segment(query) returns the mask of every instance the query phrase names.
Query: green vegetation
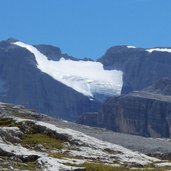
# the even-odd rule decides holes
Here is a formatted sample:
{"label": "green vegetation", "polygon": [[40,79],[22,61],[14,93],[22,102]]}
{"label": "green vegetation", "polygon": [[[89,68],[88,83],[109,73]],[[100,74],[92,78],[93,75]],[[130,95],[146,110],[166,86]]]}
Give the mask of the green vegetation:
{"label": "green vegetation", "polygon": [[85,171],[126,171],[129,169],[119,167],[115,167],[99,163],[85,163],[81,166],[85,167]]}
{"label": "green vegetation", "polygon": [[50,153],[49,156],[50,157],[61,159],[64,158],[73,158],[75,157],[68,155],[70,154],[64,153]]}
{"label": "green vegetation", "polygon": [[[83,163],[85,164],[81,165],[81,167],[85,167],[85,171],[165,171],[166,169],[166,168],[140,168],[134,169],[122,167],[116,167],[103,164],[99,163]],[[168,169],[170,168],[167,168],[167,170]]]}
{"label": "green vegetation", "polygon": [[36,171],[38,168],[39,167],[36,162],[27,162],[25,163],[16,163],[12,166],[16,169],[23,170]]}
{"label": "green vegetation", "polygon": [[82,151],[77,147],[69,146],[65,146],[64,148],[69,150]]}
{"label": "green vegetation", "polygon": [[2,168],[4,169],[8,169],[9,165],[7,164],[1,164]]}
{"label": "green vegetation", "polygon": [[34,134],[28,134],[23,138],[21,143],[23,146],[27,146],[34,147],[39,144],[42,144],[45,148],[52,149],[59,149],[63,148],[63,141],[59,139],[53,138],[45,134],[36,133]]}
{"label": "green vegetation", "polygon": [[8,118],[0,117],[0,127],[13,127],[17,126],[16,122],[11,118]]}
{"label": "green vegetation", "polygon": [[13,167],[14,169],[23,170],[36,171],[39,167],[38,163],[36,161],[32,162],[21,162],[23,161],[19,162],[14,160],[11,160],[11,158],[6,156],[0,156],[0,165],[2,168],[2,170],[11,170],[10,167]]}

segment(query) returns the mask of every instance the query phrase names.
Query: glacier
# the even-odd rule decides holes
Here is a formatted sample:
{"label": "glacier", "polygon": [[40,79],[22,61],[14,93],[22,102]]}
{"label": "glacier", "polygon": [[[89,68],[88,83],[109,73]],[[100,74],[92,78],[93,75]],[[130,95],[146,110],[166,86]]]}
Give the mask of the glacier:
{"label": "glacier", "polygon": [[58,61],[49,60],[45,55],[40,52],[37,48],[33,46],[20,41],[19,41],[11,43],[24,48],[25,48],[34,54],[37,63],[37,67],[43,72],[54,78],[56,80],[75,90],[80,93],[88,97],[93,100],[95,95],[97,94],[107,96],[120,95],[123,83],[123,75],[122,71],[116,70],[105,70],[100,62],[89,61],[85,61],[79,60],[80,61],[67,60],[63,58],[62,58]]}

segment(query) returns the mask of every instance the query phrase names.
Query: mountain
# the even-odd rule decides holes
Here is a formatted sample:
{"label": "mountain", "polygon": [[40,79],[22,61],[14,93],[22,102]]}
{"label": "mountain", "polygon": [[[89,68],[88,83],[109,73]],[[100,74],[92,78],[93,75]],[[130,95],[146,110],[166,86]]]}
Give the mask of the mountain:
{"label": "mountain", "polygon": [[162,78],[166,77],[171,78],[171,48],[152,48],[150,49],[138,48],[131,46],[114,46],[107,50],[107,51],[104,56],[103,56],[97,60],[102,63],[104,65],[105,69],[112,69],[110,70],[116,69],[121,70],[123,73],[123,81],[122,94],[125,94],[132,91],[141,90],[149,86],[157,81]]}
{"label": "mountain", "polygon": [[153,85],[140,91],[135,91],[130,93],[126,95],[122,95],[118,97],[113,97],[108,99],[104,104],[99,112],[85,114],[80,118],[78,122],[82,124],[87,124],[87,125],[103,127],[114,131],[132,134],[144,136],[159,137],[171,137],[171,79],[163,78]]}
{"label": "mountain", "polygon": [[[31,45],[15,39],[11,39],[0,42],[0,101],[8,103],[19,104],[39,112],[45,113],[51,116],[65,119],[75,121],[82,115],[80,122],[94,126],[100,126],[117,131],[146,136],[158,136],[166,137],[170,136],[169,124],[165,117],[169,111],[166,106],[160,108],[158,105],[149,106],[158,114],[152,114],[153,121],[144,118],[147,114],[149,109],[148,105],[152,99],[148,92],[153,93],[153,96],[158,98],[158,94],[162,94],[162,100],[165,105],[167,97],[165,96],[170,96],[170,86],[165,87],[165,81],[150,88],[151,85],[162,78],[167,78],[171,79],[171,48],[153,48],[149,49],[143,48],[138,48],[131,46],[117,46],[109,48],[104,56],[95,61],[87,59],[79,59],[61,52],[60,48],[49,45]],[[121,119],[120,111],[116,111],[120,105],[125,112],[123,117],[127,118],[131,109],[130,117],[134,119],[135,115],[139,109],[134,108],[130,105],[132,104],[145,106],[140,113],[143,115],[134,122],[130,122],[127,127],[127,121],[123,120],[123,124],[119,123]],[[138,97],[131,91],[136,91],[142,95],[146,96],[139,101]],[[156,126],[150,130],[147,121]],[[127,106],[128,112],[124,106]],[[161,118],[155,119],[156,116]],[[117,118],[119,121],[114,122]],[[122,106],[122,101],[124,105]]]}
{"label": "mountain", "polygon": [[150,157],[141,153],[130,150],[121,146],[94,138],[83,133],[69,128],[61,124],[68,123],[67,121],[57,120],[46,115],[36,113],[32,111],[28,110],[21,106],[10,105],[0,103],[0,170],[12,170],[47,171],[87,171],[96,170],[101,171],[106,170],[116,170],[121,171],[134,169],[136,171],[144,169],[160,170],[171,169],[171,162],[168,160],[162,160],[152,157]]}
{"label": "mountain", "polygon": [[89,61],[88,59],[80,60],[66,54],[62,54],[60,48],[49,45],[39,45],[33,46],[14,39],[8,39],[10,40],[0,42],[0,101],[5,102],[22,105],[35,110],[38,112],[42,112],[50,115],[56,117],[64,118],[70,120],[74,120],[81,114],[85,112],[90,112],[97,111],[104,100],[111,95],[117,95],[121,93],[122,83],[122,72],[115,70],[108,71],[103,69],[103,65],[99,62]]}

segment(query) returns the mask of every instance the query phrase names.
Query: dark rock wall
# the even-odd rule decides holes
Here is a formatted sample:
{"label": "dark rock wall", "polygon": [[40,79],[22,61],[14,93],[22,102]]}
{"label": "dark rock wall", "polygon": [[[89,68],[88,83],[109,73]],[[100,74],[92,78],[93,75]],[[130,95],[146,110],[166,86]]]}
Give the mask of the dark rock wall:
{"label": "dark rock wall", "polygon": [[91,113],[85,114],[79,118],[78,123],[94,126],[103,127],[115,131],[125,133],[145,136],[158,137],[171,137],[171,98],[170,94],[171,80],[163,79],[153,85],[143,90],[130,93],[126,95],[123,95],[119,97],[112,97],[107,100],[103,105],[101,109],[98,113]]}

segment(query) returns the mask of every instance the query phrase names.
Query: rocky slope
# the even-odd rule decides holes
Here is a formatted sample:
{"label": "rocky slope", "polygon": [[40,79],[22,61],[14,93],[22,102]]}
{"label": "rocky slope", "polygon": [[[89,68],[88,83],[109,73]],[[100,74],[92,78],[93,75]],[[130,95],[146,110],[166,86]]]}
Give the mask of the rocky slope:
{"label": "rocky slope", "polygon": [[82,124],[87,124],[93,126],[98,126],[120,132],[138,135],[156,137],[171,137],[171,98],[170,94],[171,80],[167,79],[162,79],[155,84],[141,91],[136,91],[131,93],[127,95],[123,95],[119,97],[114,97],[107,100],[99,112],[100,113],[91,113],[83,115],[78,122]]}
{"label": "rocky slope", "polygon": [[[57,170],[67,171],[71,170],[84,171],[96,170],[98,168],[99,171],[106,170],[133,170],[139,170],[143,168],[155,170],[162,170],[171,168],[171,163],[168,161],[162,161],[158,159],[144,155],[138,152],[134,152],[121,146],[102,141],[75,130],[67,128],[62,128],[56,124],[56,125],[44,122],[52,119],[44,115],[35,113],[25,109],[23,107],[4,104],[0,104],[0,112],[1,110],[0,119],[0,166],[1,170],[34,170],[59,171]],[[38,120],[44,120],[43,122]]]}

